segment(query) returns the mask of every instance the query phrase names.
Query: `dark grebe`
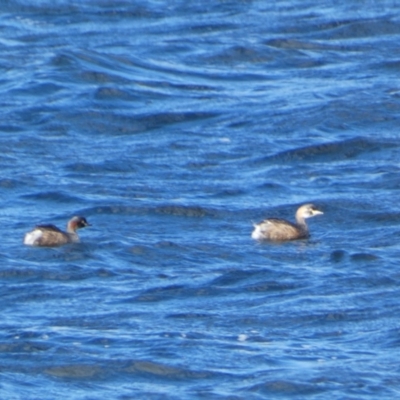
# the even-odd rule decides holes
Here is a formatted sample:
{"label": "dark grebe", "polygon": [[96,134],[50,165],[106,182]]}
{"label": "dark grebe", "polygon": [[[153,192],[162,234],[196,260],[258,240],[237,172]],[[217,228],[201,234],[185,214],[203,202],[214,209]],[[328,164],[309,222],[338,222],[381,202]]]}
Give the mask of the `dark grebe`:
{"label": "dark grebe", "polygon": [[35,227],[32,231],[27,233],[24,238],[24,244],[32,246],[50,246],[48,247],[64,245],[64,244],[71,243],[79,242],[79,238],[76,232],[77,229],[85,227],[90,225],[84,217],[74,216],[68,223],[66,232],[61,231],[60,229],[53,225],[39,225]]}
{"label": "dark grebe", "polygon": [[283,241],[309,238],[309,233],[308,228],[304,219],[319,215],[324,213],[318,210],[313,204],[306,204],[299,208],[296,213],[296,223],[294,224],[286,220],[274,218],[267,219],[258,224],[254,225],[254,230],[251,235],[254,240],[264,240]]}

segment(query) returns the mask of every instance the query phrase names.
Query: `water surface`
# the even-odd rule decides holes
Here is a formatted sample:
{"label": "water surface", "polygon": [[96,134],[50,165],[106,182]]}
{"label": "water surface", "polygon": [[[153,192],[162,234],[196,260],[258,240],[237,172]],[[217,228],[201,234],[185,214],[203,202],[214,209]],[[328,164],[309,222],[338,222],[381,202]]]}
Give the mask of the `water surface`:
{"label": "water surface", "polygon": [[[2,4],[0,49],[1,133],[0,175],[2,242],[0,246],[2,315],[0,326],[0,351],[2,355],[0,394],[1,399],[191,399],[291,399],[392,399],[399,396],[399,305],[398,238],[400,233],[398,116],[400,110],[398,86],[400,22],[395,1],[335,2],[265,1],[137,1],[44,2],[20,1]],[[258,244],[250,238],[253,223],[270,216],[292,219],[299,204],[314,202],[325,214],[310,221],[311,239],[283,244]],[[62,227],[75,214],[84,215],[93,226],[81,232],[82,243],[55,249],[23,247],[23,234],[38,223],[52,223]]]}

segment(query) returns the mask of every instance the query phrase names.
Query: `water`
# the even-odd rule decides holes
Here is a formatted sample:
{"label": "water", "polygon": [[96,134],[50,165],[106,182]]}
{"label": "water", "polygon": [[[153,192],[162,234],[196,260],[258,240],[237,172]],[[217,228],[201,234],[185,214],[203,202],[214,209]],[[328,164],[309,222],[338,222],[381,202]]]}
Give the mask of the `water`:
{"label": "water", "polygon": [[[0,51],[1,131],[0,176],[2,240],[0,247],[2,316],[0,327],[1,376],[0,395],[1,399],[269,399],[391,399],[399,397],[399,235],[400,231],[398,114],[400,110],[398,81],[400,25],[397,1],[328,2],[280,1],[141,1],[44,2],[2,2]],[[313,201],[325,214],[310,221],[310,240],[279,244],[256,244],[250,237],[253,223],[270,216],[292,219],[299,204]],[[82,243],[53,249],[23,247],[23,234],[38,223],[54,223],[61,227],[74,214],[84,215],[94,226],[81,231]]]}

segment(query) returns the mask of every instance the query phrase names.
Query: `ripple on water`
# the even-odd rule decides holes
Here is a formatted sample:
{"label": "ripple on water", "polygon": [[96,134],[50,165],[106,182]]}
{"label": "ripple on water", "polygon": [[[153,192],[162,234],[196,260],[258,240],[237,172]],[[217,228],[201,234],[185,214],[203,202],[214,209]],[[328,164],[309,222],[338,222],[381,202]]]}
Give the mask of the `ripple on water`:
{"label": "ripple on water", "polygon": [[271,156],[265,157],[262,162],[268,162],[273,164],[280,163],[287,163],[300,161],[305,162],[325,162],[352,159],[367,153],[379,152],[383,152],[387,149],[397,145],[393,143],[374,141],[363,138],[355,138],[338,142],[321,144],[298,148],[293,150],[287,150]]}
{"label": "ripple on water", "polygon": [[58,191],[46,191],[38,193],[30,194],[21,196],[21,198],[30,200],[31,201],[37,201],[61,203],[78,203],[82,202],[82,198],[81,198],[75,194],[74,196],[69,193]]}

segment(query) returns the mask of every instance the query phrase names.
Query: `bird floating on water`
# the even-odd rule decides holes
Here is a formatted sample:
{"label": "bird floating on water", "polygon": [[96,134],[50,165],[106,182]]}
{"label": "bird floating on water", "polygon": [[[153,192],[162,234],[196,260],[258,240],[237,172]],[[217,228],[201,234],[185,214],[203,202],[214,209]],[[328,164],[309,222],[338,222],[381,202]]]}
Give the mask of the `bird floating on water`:
{"label": "bird floating on water", "polygon": [[304,239],[309,237],[309,231],[305,219],[319,215],[324,213],[319,210],[312,204],[305,204],[298,208],[295,218],[296,218],[296,224],[282,219],[274,218],[266,219],[258,224],[254,224],[254,229],[251,235],[253,239],[258,240],[287,241],[289,240]]}
{"label": "bird floating on water", "polygon": [[30,232],[26,233],[24,240],[24,245],[37,246],[46,246],[50,247],[59,246],[69,243],[74,243],[79,242],[79,238],[76,232],[79,229],[90,225],[84,217],[75,216],[68,221],[66,233],[55,226],[50,224],[48,225],[38,225]]}

